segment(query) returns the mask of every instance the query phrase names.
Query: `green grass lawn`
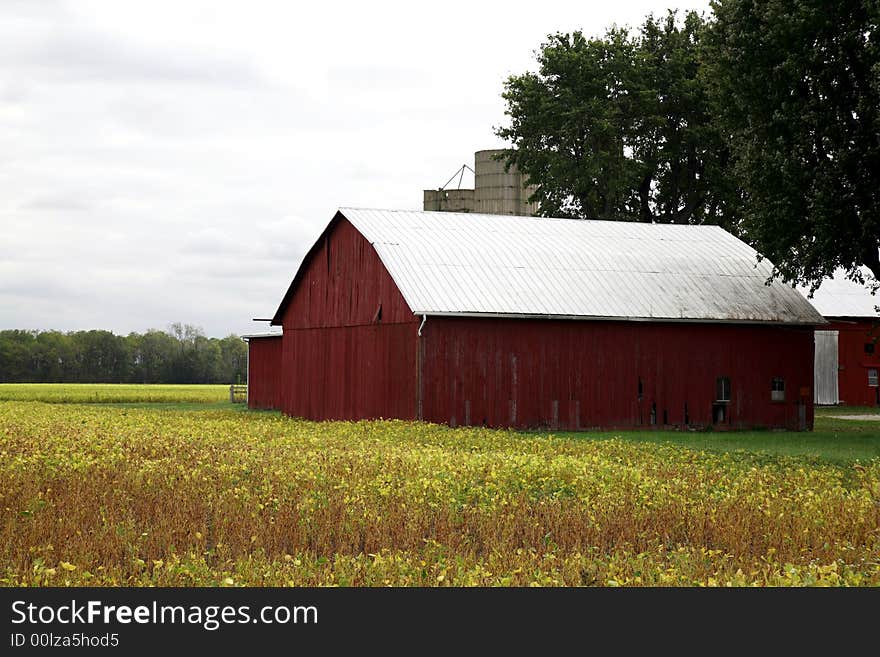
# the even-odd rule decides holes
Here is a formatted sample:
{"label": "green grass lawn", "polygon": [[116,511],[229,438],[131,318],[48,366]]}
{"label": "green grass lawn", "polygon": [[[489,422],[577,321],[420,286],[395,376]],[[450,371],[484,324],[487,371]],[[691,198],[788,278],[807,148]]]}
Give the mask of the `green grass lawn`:
{"label": "green grass lawn", "polygon": [[[723,432],[701,431],[630,431],[560,432],[553,435],[584,440],[605,440],[615,437],[634,442],[675,444],[687,448],[720,452],[733,452],[738,451],[771,456],[784,456],[803,457],[843,465],[880,458],[880,422],[848,420],[829,417],[824,409],[816,414],[814,432],[764,431],[733,431]],[[877,409],[859,409],[854,414],[877,413]],[[835,414],[843,414],[839,408],[831,411]]]}
{"label": "green grass lawn", "polygon": [[815,408],[816,416],[845,415],[875,415],[880,416],[880,407],[848,406],[836,406],[832,407],[824,406]]}

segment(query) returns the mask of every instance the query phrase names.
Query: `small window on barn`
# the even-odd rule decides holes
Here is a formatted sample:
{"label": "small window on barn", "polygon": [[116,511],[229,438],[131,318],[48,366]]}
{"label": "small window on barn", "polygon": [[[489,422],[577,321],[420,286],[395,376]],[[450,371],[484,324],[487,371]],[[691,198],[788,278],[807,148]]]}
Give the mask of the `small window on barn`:
{"label": "small window on barn", "polygon": [[773,377],[771,385],[771,401],[785,401],[785,382],[783,377]]}
{"label": "small window on barn", "polygon": [[871,387],[878,387],[878,370],[873,368],[868,370],[868,385]]}
{"label": "small window on barn", "polygon": [[643,398],[643,394],[644,390],[643,386],[643,382],[641,378],[639,378],[638,381],[638,390],[637,388],[638,399],[640,402]]}
{"label": "small window on barn", "polygon": [[867,354],[874,354],[875,352],[875,345],[872,341],[871,343],[865,343],[864,346],[864,352]]}
{"label": "small window on barn", "polygon": [[716,381],[716,401],[723,402],[729,402],[731,398],[731,390],[729,377],[718,377]]}

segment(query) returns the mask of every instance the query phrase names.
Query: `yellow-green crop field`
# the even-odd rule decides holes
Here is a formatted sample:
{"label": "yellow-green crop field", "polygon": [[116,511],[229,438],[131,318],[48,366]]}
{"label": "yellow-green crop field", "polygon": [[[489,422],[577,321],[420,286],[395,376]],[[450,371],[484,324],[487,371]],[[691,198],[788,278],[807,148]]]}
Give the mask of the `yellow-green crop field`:
{"label": "yellow-green crop field", "polygon": [[166,385],[160,384],[150,385],[128,384],[0,384],[0,401],[38,401],[54,403],[212,403],[229,400],[229,385]]}
{"label": "yellow-green crop field", "polygon": [[531,436],[509,432],[392,421],[316,423],[221,407],[188,410],[8,401],[0,403],[0,585],[40,585],[248,585],[398,585],[880,585],[880,459],[843,466],[794,457],[700,451],[673,445]]}

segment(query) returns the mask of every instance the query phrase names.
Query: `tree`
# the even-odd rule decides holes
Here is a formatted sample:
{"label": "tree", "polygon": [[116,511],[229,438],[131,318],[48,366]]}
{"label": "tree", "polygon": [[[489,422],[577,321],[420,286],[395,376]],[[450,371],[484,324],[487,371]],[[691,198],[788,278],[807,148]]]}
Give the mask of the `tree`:
{"label": "tree", "polygon": [[7,382],[29,382],[34,381],[33,352],[36,336],[36,331],[16,330],[2,330],[0,334],[0,380]]}
{"label": "tree", "polygon": [[219,368],[221,352],[216,339],[210,338],[200,335],[195,338],[189,358],[193,373],[193,381],[199,383],[214,383],[220,381]]}
{"label": "tree", "polygon": [[248,348],[246,343],[239,337],[235,335],[230,335],[218,341],[220,352],[220,359],[218,367],[219,380],[223,382],[240,383],[246,381]]}
{"label": "tree", "polygon": [[114,335],[111,331],[97,330],[73,332],[71,336],[78,362],[78,382],[96,382],[116,383],[128,381],[129,373],[129,358],[124,337]]}
{"label": "tree", "polygon": [[800,0],[720,0],[712,4],[716,19],[707,36],[705,76],[718,120],[733,154],[736,175],[745,193],[742,228],[746,239],[773,262],[777,272],[785,281],[809,283],[814,288],[840,266],[854,279],[862,281],[858,266],[865,265],[880,279],[880,31],[880,4],[875,0]]}
{"label": "tree", "polygon": [[541,215],[672,223],[720,223],[730,227],[736,224],[739,194],[727,175],[729,153],[710,115],[704,80],[700,75],[700,42],[706,26],[700,15],[690,11],[680,23],[672,11],[663,20],[649,16],[636,37],[614,27],[600,39],[588,39],[579,32],[551,35],[538,54],[539,72],[512,76],[505,82],[505,98],[510,125],[495,131],[514,146],[506,153],[508,164],[515,164],[539,188],[535,196]]}
{"label": "tree", "polygon": [[173,363],[178,349],[178,344],[174,337],[162,331],[156,330],[150,330],[142,335],[132,334],[128,337],[133,358],[132,369],[133,373],[132,380],[141,383],[159,383],[171,381]]}
{"label": "tree", "polygon": [[32,373],[35,381],[56,382],[62,382],[66,380],[75,364],[74,351],[69,336],[57,331],[46,331],[37,334],[32,349]]}

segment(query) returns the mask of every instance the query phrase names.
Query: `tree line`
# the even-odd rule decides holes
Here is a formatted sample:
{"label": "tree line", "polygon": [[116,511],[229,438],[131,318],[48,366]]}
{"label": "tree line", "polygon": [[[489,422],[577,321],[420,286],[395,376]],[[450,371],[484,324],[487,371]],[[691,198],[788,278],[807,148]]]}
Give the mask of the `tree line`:
{"label": "tree line", "polygon": [[744,239],[772,261],[782,280],[817,285],[839,267],[861,282],[860,265],[880,275],[880,1],[860,0],[713,0],[709,17],[693,12],[648,17],[636,31],[615,27],[594,38],[577,32],[551,34],[537,52],[537,71],[510,76],[505,83],[506,124],[495,131],[513,146],[505,155],[539,188],[534,198],[544,216],[669,223],[718,224]]}
{"label": "tree line", "polygon": [[0,382],[123,383],[237,383],[246,381],[247,346],[236,334],[221,338],[206,337],[201,329],[176,322],[167,331],[150,330],[142,334],[133,332],[125,336],[102,330],[64,332],[56,331],[0,330]]}

